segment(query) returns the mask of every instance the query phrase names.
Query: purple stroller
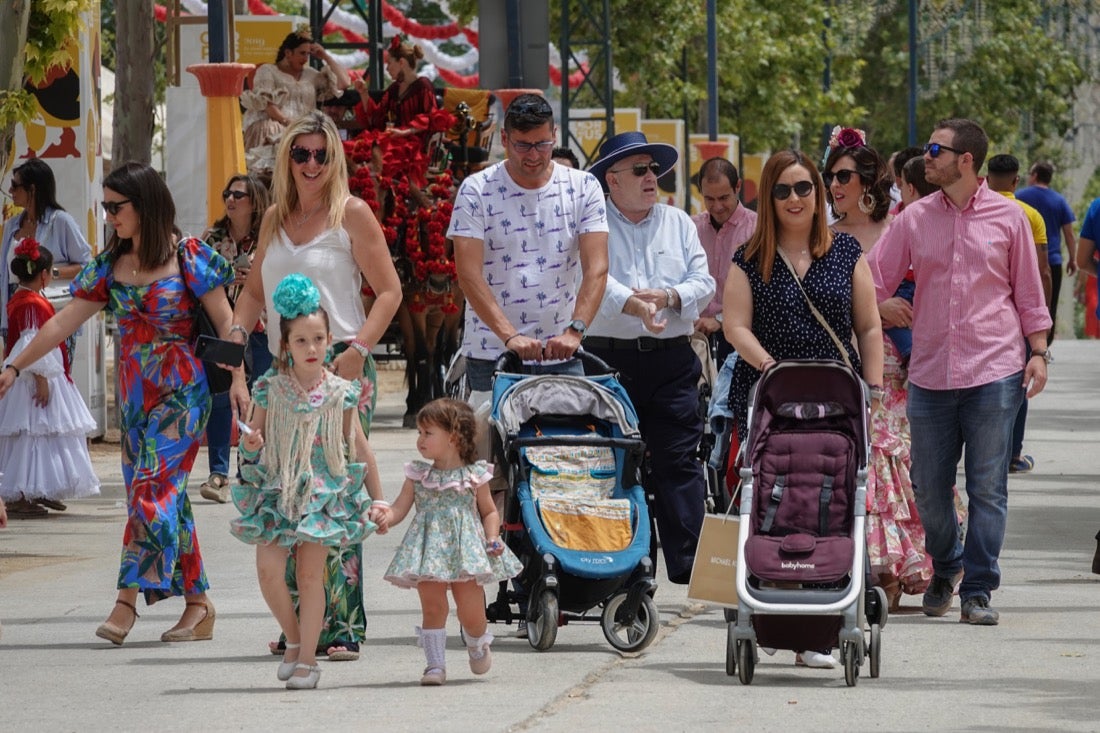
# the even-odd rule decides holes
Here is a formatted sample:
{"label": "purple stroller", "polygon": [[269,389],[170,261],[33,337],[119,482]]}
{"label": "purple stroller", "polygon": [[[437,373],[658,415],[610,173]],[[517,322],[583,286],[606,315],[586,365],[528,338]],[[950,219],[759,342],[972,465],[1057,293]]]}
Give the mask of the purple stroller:
{"label": "purple stroller", "polygon": [[[855,686],[864,657],[870,657],[870,677],[878,677],[882,627],[886,624],[887,606],[884,592],[869,587],[865,527],[869,445],[867,392],[858,375],[837,362],[784,361],[767,371],[755,386],[748,410],[748,435],[744,445],[737,576],[738,609],[729,615],[726,662],[727,675],[739,674],[740,682],[750,685],[757,660],[757,646],[798,651],[839,647],[847,686]],[[869,624],[869,642],[865,637],[865,625]]]}

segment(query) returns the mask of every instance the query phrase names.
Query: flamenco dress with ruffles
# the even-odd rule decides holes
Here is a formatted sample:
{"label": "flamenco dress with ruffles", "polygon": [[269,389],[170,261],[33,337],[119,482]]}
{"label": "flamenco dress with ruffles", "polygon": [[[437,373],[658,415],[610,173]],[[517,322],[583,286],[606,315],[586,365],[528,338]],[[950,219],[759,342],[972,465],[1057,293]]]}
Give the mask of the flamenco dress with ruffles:
{"label": "flamenco dress with ruffles", "polygon": [[258,454],[241,447],[245,461],[240,468],[244,483],[232,488],[232,499],[241,516],[230,521],[231,534],[248,544],[275,544],[289,549],[302,542],[342,547],[361,543],[377,526],[366,518],[371,502],[363,485],[367,464],[346,460],[348,440],[343,433],[344,411],[358,409],[360,385],[327,372],[321,385],[308,393],[288,374],[269,374],[256,380],[253,401],[268,411],[265,423],[265,445]]}
{"label": "flamenco dress with ruffles", "polygon": [[486,460],[454,469],[437,469],[425,461],[415,460],[405,465],[405,476],[414,482],[414,498],[417,511],[384,576],[386,580],[400,587],[412,588],[421,582],[451,583],[473,580],[482,586],[516,577],[523,568],[519,559],[506,546],[500,556],[490,556],[486,551],[484,529],[476,505],[476,487],[491,480],[492,472]]}
{"label": "flamenco dress with ruffles", "polygon": [[[36,499],[65,500],[82,498],[99,494],[100,485],[90,460],[86,436],[97,426],[77,388],[71,380],[67,348],[63,344],[22,370],[8,394],[0,403],[0,465],[4,472],[0,479],[0,498],[9,501],[25,498],[32,501]],[[7,303],[9,327],[6,336],[7,364],[18,356],[55,312],[51,303],[40,293],[20,286]],[[44,407],[35,403],[36,376],[47,380],[49,399]]]}

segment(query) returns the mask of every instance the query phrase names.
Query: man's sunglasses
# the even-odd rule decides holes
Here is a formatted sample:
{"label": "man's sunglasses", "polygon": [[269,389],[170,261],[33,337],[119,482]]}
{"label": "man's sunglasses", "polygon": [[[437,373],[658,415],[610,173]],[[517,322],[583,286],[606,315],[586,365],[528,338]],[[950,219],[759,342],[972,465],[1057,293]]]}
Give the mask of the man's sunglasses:
{"label": "man's sunglasses", "polygon": [[107,214],[108,213],[112,216],[117,216],[124,205],[131,203],[130,200],[120,200],[111,202],[105,201],[100,203]]}
{"label": "man's sunglasses", "polygon": [[636,163],[628,168],[614,170],[610,170],[611,173],[620,173],[629,170],[637,177],[641,177],[650,171],[659,176],[661,170],[661,166],[657,161],[652,161],[648,163]]}
{"label": "man's sunglasses", "polygon": [[827,187],[831,186],[834,179],[841,185],[847,185],[850,181],[853,175],[858,176],[858,171],[847,169],[843,169],[833,172],[826,172],[823,176],[824,182]]}
{"label": "man's sunglasses", "polygon": [[235,200],[241,200],[249,195],[246,191],[232,190],[223,190],[222,195],[223,201],[227,201],[231,197]]}
{"label": "man's sunglasses", "polygon": [[961,150],[937,143],[925,143],[922,149],[923,153],[928,155],[932,158],[938,158],[943,151],[947,151],[962,155],[966,152]]}
{"label": "man's sunglasses", "polygon": [[799,198],[806,198],[814,191],[814,185],[811,181],[803,180],[791,185],[779,183],[774,185],[772,189],[772,196],[777,200],[786,200],[791,196],[792,190]]}
{"label": "man's sunglasses", "polygon": [[296,146],[291,148],[290,153],[290,157],[295,163],[304,164],[308,162],[311,156],[320,165],[325,165],[327,161],[327,153],[326,149],[322,148],[312,150],[304,147]]}
{"label": "man's sunglasses", "polygon": [[539,153],[545,153],[553,149],[555,141],[542,141],[534,143],[519,141],[512,141],[512,145],[520,154],[526,154],[536,149]]}

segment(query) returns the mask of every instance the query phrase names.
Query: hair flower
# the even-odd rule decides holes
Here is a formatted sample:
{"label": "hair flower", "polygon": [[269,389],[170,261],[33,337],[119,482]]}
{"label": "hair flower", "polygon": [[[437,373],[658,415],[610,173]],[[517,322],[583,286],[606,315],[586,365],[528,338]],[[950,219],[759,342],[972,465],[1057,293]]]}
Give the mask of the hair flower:
{"label": "hair flower", "polygon": [[24,237],[14,250],[14,255],[21,258],[25,258],[32,261],[36,261],[40,257],[39,242],[32,237]]}
{"label": "hair flower", "polygon": [[402,42],[400,34],[395,34],[391,39],[389,50],[392,52],[399,50]]}
{"label": "hair flower", "polygon": [[316,312],[320,306],[320,293],[310,279],[298,273],[292,273],[284,278],[277,286],[272,296],[274,307],[282,318],[288,320]]}
{"label": "hair flower", "polygon": [[857,147],[862,147],[866,146],[866,135],[863,130],[848,127],[842,128],[838,125],[833,128],[830,138],[829,145],[830,149]]}

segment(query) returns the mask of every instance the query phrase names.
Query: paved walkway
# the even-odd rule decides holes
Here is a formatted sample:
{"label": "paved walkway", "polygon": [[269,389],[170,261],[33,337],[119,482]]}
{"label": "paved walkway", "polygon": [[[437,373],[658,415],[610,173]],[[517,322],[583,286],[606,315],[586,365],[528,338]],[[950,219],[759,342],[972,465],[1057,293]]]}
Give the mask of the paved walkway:
{"label": "paved walkway", "polygon": [[[1002,564],[1004,583],[993,599],[1003,616],[998,627],[978,628],[958,624],[958,605],[943,619],[927,619],[917,611],[919,598],[904,599],[911,613],[893,616],[884,632],[882,677],[846,689],[841,672],[795,668],[789,652],[761,658],[752,687],[744,687],[724,673],[725,626],[720,611],[687,602],[684,588],[661,581],[656,598],[663,618],[660,636],[645,653],[630,659],[612,651],[597,625],[573,624],[561,629],[554,649],[540,654],[519,639],[501,638],[494,646],[494,668],[484,679],[471,676],[452,621],[448,684],[436,690],[416,686],[424,660],[412,637],[419,615],[416,596],[379,580],[404,529],[367,540],[364,576],[369,627],[361,661],[323,664],[321,687],[314,692],[288,692],[275,679],[276,660],[265,652],[277,629],[258,592],[251,550],[231,537],[226,528],[234,508],[196,499],[195,511],[217,610],[215,641],[166,645],[158,640],[183,609],[176,599],[145,609],[124,646],[116,649],[92,633],[111,608],[125,508],[116,445],[96,446],[94,458],[104,487],[102,497],[73,503],[67,512],[42,520],[14,520],[0,536],[0,730],[310,730],[333,729],[485,731],[680,730],[1100,730],[1100,577],[1089,572],[1100,522],[1100,418],[1100,343],[1058,342],[1049,388],[1033,403],[1025,448],[1037,461],[1035,472],[1011,477],[1010,517]],[[385,393],[374,438],[389,495],[401,484],[401,464],[415,455],[413,432],[401,429],[402,395]]]}

